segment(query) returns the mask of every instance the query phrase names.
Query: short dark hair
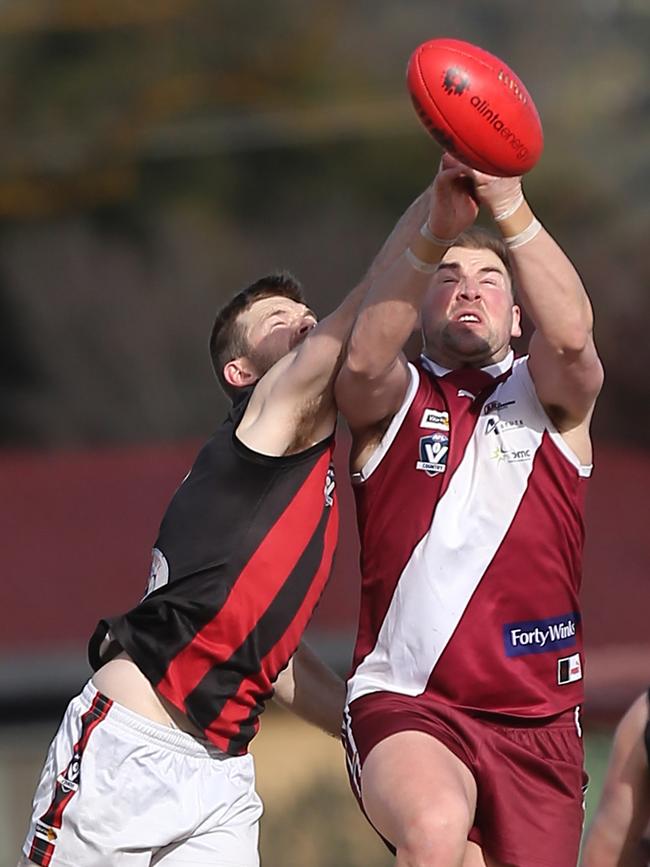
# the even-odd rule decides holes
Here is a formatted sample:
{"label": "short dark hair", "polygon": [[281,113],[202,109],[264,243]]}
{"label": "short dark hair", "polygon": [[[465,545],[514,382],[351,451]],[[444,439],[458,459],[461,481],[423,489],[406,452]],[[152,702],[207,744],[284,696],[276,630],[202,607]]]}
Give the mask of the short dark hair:
{"label": "short dark hair", "polygon": [[305,303],[301,283],[289,271],[278,271],[262,277],[238,293],[224,306],[218,311],[212,328],[209,345],[211,359],[215,374],[222,388],[231,399],[236,395],[238,389],[226,381],[223,372],[224,367],[229,361],[248,354],[250,350],[245,332],[239,320],[241,315],[257,301],[269,297],[278,296],[288,298],[298,303]]}
{"label": "short dark hair", "polygon": [[477,226],[473,226],[465,231],[454,241],[453,246],[457,247],[473,249],[485,249],[489,250],[499,257],[503,263],[509,276],[513,300],[515,299],[514,273],[507,246],[501,238],[489,230]]}

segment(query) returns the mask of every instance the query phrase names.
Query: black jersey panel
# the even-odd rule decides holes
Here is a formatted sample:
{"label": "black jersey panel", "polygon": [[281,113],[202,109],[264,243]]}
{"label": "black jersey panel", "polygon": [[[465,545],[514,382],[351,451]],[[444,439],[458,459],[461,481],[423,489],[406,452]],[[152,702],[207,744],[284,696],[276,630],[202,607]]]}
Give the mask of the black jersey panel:
{"label": "black jersey panel", "polygon": [[[281,518],[289,503],[295,499],[313,467],[310,463],[290,469],[279,468],[267,482],[265,491],[256,494],[255,508],[249,508],[251,514],[240,522],[247,524],[234,545],[228,545],[221,562],[212,562],[180,579],[176,578],[146,597],[133,609],[121,617],[109,621],[110,631],[154,684],[162,678],[170,663],[219,612],[226,602],[241,573]],[[243,479],[236,501],[232,503],[233,513],[247,500],[248,490]],[[212,535],[218,535],[218,518]],[[167,550],[160,548],[166,556]]]}
{"label": "black jersey panel", "polygon": [[[241,682],[258,674],[264,665],[263,661],[277,643],[288,635],[292,622],[303,603],[323,558],[324,534],[330,514],[328,510],[323,512],[317,531],[312,537],[295,567],[267,609],[245,640],[225,663],[214,666],[186,698],[187,707],[192,709],[192,719],[204,730],[220,714],[227,701],[238,692]],[[291,645],[282,664],[296,651],[301,634],[290,635]],[[272,682],[278,674],[279,669],[263,671],[265,678]]]}

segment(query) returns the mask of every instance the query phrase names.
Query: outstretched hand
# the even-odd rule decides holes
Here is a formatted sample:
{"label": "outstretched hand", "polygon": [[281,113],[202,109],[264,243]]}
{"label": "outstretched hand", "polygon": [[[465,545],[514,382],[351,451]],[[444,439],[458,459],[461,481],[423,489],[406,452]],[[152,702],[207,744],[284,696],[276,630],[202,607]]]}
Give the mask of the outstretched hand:
{"label": "outstretched hand", "polygon": [[493,217],[498,220],[510,213],[523,201],[522,182],[521,177],[499,177],[490,175],[468,167],[450,155],[445,154],[443,160],[446,165],[459,171],[472,186],[473,193],[478,203],[488,208],[491,212]]}
{"label": "outstretched hand", "polygon": [[473,224],[478,214],[479,206],[475,193],[473,181],[470,174],[472,170],[445,153],[442,157],[438,171],[431,188],[430,211],[428,219],[429,228],[434,236],[441,239],[454,239]]}

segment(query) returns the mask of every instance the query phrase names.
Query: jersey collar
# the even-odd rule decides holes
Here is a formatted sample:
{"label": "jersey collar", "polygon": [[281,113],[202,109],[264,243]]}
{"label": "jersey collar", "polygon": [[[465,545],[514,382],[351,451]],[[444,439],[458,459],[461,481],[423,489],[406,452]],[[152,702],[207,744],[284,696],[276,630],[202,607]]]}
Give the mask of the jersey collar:
{"label": "jersey collar", "polygon": [[[495,378],[507,372],[512,368],[514,360],[514,351],[511,349],[504,359],[499,362],[491,364],[480,369],[484,372]],[[445,368],[423,354],[420,357],[421,363],[436,376],[442,377],[451,372],[451,369]]]}

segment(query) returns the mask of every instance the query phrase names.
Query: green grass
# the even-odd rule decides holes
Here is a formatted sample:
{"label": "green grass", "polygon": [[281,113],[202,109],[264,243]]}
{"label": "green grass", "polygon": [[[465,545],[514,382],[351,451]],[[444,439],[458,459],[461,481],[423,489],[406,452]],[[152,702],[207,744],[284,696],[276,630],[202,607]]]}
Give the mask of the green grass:
{"label": "green grass", "polygon": [[595,730],[585,734],[585,763],[590,779],[586,797],[586,813],[585,826],[589,824],[600,795],[604,779],[613,732],[609,730]]}

